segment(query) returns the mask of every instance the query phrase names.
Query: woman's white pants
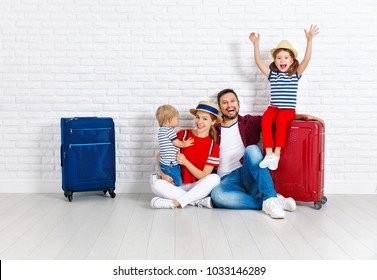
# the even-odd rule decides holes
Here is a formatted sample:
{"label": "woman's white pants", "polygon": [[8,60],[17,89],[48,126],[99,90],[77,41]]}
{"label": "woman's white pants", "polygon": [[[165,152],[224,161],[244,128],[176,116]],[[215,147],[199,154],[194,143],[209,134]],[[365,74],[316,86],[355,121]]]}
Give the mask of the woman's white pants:
{"label": "woman's white pants", "polygon": [[151,181],[151,186],[153,193],[160,197],[164,198],[173,199],[177,200],[180,204],[182,208],[189,204],[194,203],[199,200],[206,197],[211,193],[212,189],[219,185],[220,181],[220,177],[216,174],[210,174],[205,177],[193,183],[188,184],[184,184],[179,187],[173,185],[165,180],[153,178]]}

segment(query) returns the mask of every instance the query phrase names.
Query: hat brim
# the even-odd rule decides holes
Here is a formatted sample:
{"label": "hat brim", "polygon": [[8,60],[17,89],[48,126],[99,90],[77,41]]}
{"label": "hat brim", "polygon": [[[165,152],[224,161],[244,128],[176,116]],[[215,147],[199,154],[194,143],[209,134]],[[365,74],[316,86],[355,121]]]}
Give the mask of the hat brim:
{"label": "hat brim", "polygon": [[195,109],[193,108],[188,111],[193,115],[196,116],[196,112],[199,111],[205,112],[210,114],[216,117],[216,121],[219,123],[220,123],[224,120],[223,119],[220,115],[217,115],[210,111],[203,109]]}
{"label": "hat brim", "polygon": [[279,48],[274,48],[270,50],[271,56],[274,57],[274,54],[276,50],[280,49],[284,49],[289,50],[294,54],[294,58],[297,59],[298,54],[297,50],[289,48],[283,47],[277,47]]}

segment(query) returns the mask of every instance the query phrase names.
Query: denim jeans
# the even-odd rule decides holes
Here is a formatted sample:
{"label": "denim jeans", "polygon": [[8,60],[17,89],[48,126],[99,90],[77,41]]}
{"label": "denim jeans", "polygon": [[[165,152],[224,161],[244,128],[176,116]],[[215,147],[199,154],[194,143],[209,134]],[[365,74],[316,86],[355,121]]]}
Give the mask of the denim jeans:
{"label": "denim jeans", "polygon": [[177,187],[182,185],[182,181],[180,165],[179,164],[175,165],[165,165],[160,162],[160,167],[161,171],[172,178],[174,182],[175,186],[177,186]]}
{"label": "denim jeans", "polygon": [[261,169],[259,166],[260,161],[264,158],[261,149],[255,145],[251,145],[246,148],[244,156],[243,166],[222,177],[219,185],[212,190],[211,195],[212,200],[215,206],[220,208],[243,209],[262,209],[263,200],[277,196],[268,168]]}

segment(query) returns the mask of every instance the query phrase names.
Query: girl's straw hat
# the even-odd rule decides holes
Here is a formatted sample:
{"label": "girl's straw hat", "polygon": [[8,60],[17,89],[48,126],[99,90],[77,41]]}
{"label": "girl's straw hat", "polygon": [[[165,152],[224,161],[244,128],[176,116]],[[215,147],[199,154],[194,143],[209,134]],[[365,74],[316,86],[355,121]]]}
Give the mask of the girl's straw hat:
{"label": "girl's straw hat", "polygon": [[274,54],[276,50],[281,49],[287,49],[291,51],[294,55],[294,58],[298,59],[297,58],[298,54],[297,50],[294,49],[291,44],[288,40],[282,40],[277,46],[276,48],[271,49],[270,54],[271,52],[272,57],[274,57]]}
{"label": "girl's straw hat", "polygon": [[201,111],[209,113],[215,116],[217,121],[217,122],[221,123],[222,121],[223,120],[221,115],[220,114],[220,110],[218,106],[214,103],[206,101],[200,101],[200,102],[195,109],[193,108],[189,110],[190,113],[194,115],[196,115],[197,110],[198,111]]}

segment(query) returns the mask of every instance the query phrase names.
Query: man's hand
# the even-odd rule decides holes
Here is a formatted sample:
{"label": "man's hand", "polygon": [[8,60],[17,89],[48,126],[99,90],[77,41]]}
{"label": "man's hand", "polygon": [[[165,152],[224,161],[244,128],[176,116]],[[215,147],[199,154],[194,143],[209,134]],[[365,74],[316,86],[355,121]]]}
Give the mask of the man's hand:
{"label": "man's hand", "polygon": [[304,116],[304,120],[308,120],[307,121],[311,120],[315,120],[320,122],[324,125],[322,126],[325,126],[325,121],[322,119],[318,117],[313,116],[306,114],[302,115]]}

